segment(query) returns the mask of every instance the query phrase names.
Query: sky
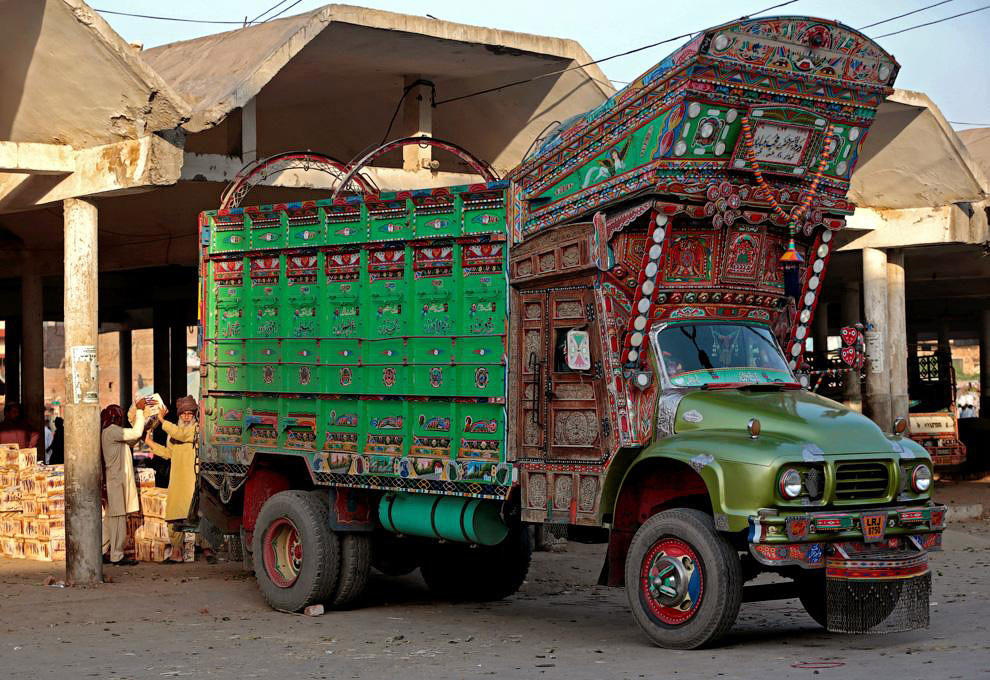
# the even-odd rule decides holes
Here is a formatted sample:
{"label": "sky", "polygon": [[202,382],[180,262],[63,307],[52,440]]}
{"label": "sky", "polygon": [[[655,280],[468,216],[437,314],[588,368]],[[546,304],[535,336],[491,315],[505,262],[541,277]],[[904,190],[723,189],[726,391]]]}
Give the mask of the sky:
{"label": "sky", "polygon": [[[775,0],[610,0],[606,3],[581,0],[504,0],[484,2],[442,0],[351,0],[351,4],[475,25],[577,40],[595,60],[675,36],[696,31],[770,7]],[[895,86],[927,93],[955,128],[990,127],[990,57],[987,50],[987,37],[990,33],[990,9],[888,37],[878,36],[988,5],[988,0],[947,0],[938,6],[864,30],[899,61],[902,67]],[[278,0],[88,0],[95,9],[194,19],[243,22],[254,19],[276,4]],[[800,0],[766,14],[799,14],[834,19],[856,28],[935,4],[939,0]],[[124,39],[149,47],[230,30],[238,25],[183,23],[103,14],[104,18]],[[631,81],[684,42],[678,41],[599,64],[606,76],[617,81]],[[326,4],[323,0],[283,0],[272,14],[288,9],[285,16],[307,12]]]}

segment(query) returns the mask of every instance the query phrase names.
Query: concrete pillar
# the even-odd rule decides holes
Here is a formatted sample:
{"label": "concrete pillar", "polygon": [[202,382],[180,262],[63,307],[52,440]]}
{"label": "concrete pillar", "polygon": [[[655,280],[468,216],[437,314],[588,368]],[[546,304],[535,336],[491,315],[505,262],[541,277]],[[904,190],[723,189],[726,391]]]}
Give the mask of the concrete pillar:
{"label": "concrete pillar", "polygon": [[93,202],[80,199],[64,200],[64,265],[65,387],[66,399],[64,411],[65,480],[67,553],[66,560],[66,575],[68,583],[78,585],[102,582],[102,539],[100,494],[101,476],[97,349],[98,339],[98,267],[97,208]]}
{"label": "concrete pillar", "polygon": [[164,309],[156,307],[153,314],[153,392],[158,393],[166,404],[170,403],[172,394],[170,387],[171,377],[169,369],[170,363],[169,322]]}
{"label": "concrete pillar", "polygon": [[886,356],[887,312],[887,255],[882,249],[864,248],[862,252],[863,262],[863,287],[864,309],[867,325],[866,335],[867,357],[864,401],[863,412],[884,430],[890,432],[892,426],[889,381],[889,361]]}
{"label": "concrete pillar", "polygon": [[118,340],[119,347],[118,351],[119,369],[119,403],[123,409],[127,410],[129,405],[134,399],[133,395],[134,391],[133,387],[132,366],[132,334],[130,329],[123,329],[119,331]]}
{"label": "concrete pillar", "polygon": [[822,369],[827,368],[827,348],[829,303],[820,301],[815,309],[815,313],[812,323],[812,334],[817,367]]}
{"label": "concrete pillar", "polygon": [[905,287],[904,254],[902,249],[892,249],[887,251],[887,320],[886,347],[890,387],[891,419],[908,417],[908,383]]}
{"label": "concrete pillar", "polygon": [[187,394],[186,375],[187,371],[186,328],[185,322],[173,320],[170,330],[170,372],[171,400],[174,401]]}
{"label": "concrete pillar", "polygon": [[979,414],[981,418],[990,418],[990,308],[982,311],[980,327],[980,410]]}
{"label": "concrete pillar", "polygon": [[43,334],[43,312],[42,283],[36,255],[25,253],[22,260],[21,292],[22,308],[21,385],[23,418],[31,427],[40,432],[43,418],[44,390],[43,353],[44,349]]}
{"label": "concrete pillar", "polygon": [[241,117],[241,158],[243,164],[248,164],[256,160],[258,156],[257,129],[257,113],[256,98],[252,97],[242,108]]}
{"label": "concrete pillar", "polygon": [[21,320],[17,319],[6,319],[5,324],[5,398],[6,402],[20,402],[20,357],[21,335]]}
{"label": "concrete pillar", "polygon": [[[860,287],[858,283],[848,283],[844,289],[842,295],[841,323],[843,327],[852,326],[863,321],[860,302]],[[857,411],[862,411],[862,394],[860,376],[860,371],[851,370],[846,372],[843,385],[843,400],[846,406]]]}
{"label": "concrete pillar", "polygon": [[950,333],[948,322],[946,319],[940,319],[938,331],[938,351],[941,353],[951,354]]}
{"label": "concrete pillar", "polygon": [[[410,88],[402,104],[400,129],[402,136],[432,136],[433,132],[432,119],[432,87],[425,81],[417,83],[419,76],[406,76],[404,86]],[[424,169],[431,169],[432,155],[432,147],[415,145],[403,147],[403,169],[409,171],[420,171]]]}

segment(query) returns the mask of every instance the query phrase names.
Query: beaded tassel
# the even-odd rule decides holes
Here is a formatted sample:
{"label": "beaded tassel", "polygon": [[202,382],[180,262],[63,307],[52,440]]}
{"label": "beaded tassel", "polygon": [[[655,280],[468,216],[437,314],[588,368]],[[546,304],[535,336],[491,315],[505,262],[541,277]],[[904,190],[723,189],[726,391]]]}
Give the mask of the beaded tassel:
{"label": "beaded tassel", "polygon": [[746,156],[752,168],[758,187],[767,200],[776,215],[787,222],[789,235],[788,247],[780,259],[784,272],[785,294],[795,299],[800,293],[800,283],[798,278],[799,268],[804,259],[796,249],[795,238],[799,225],[812,203],[832,152],[831,146],[837,129],[830,125],[825,137],[823,152],[809,184],[801,190],[797,204],[792,207],[789,213],[784,211],[774,196],[772,189],[765,179],[755,155],[752,131],[748,117],[743,117],[741,124]]}

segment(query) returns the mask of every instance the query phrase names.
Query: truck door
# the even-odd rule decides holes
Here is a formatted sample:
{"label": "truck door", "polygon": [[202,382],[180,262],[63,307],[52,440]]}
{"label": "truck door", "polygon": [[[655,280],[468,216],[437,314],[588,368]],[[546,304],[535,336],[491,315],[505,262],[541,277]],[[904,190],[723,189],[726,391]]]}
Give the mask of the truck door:
{"label": "truck door", "polygon": [[[602,368],[592,286],[563,287],[521,294],[522,371],[520,402],[523,421],[520,428],[520,450],[525,458],[600,461],[608,434],[602,423]],[[568,341],[578,348],[581,361],[568,365]]]}

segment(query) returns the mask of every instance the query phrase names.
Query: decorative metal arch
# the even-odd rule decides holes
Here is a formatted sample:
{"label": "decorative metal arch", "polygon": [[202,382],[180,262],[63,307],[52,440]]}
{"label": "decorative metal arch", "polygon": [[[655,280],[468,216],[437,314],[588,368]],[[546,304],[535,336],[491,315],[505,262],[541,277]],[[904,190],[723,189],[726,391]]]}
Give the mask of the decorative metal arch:
{"label": "decorative metal arch", "polygon": [[274,174],[288,170],[296,169],[321,171],[331,176],[336,182],[335,197],[341,189],[358,193],[379,193],[378,187],[368,178],[355,172],[348,172],[347,165],[325,154],[308,151],[293,151],[273,155],[245,165],[225,189],[221,197],[220,210],[238,207],[245,196],[252,188]]}
{"label": "decorative metal arch", "polygon": [[429,136],[421,136],[396,139],[379,146],[366,154],[352,165],[347,175],[334,192],[332,198],[336,199],[342,188],[363,168],[379,157],[387,153],[406,146],[415,145],[422,145],[429,146],[444,150],[456,156],[467,163],[475,172],[483,177],[486,182],[498,181],[499,177],[490,165],[462,147],[454,143]]}

